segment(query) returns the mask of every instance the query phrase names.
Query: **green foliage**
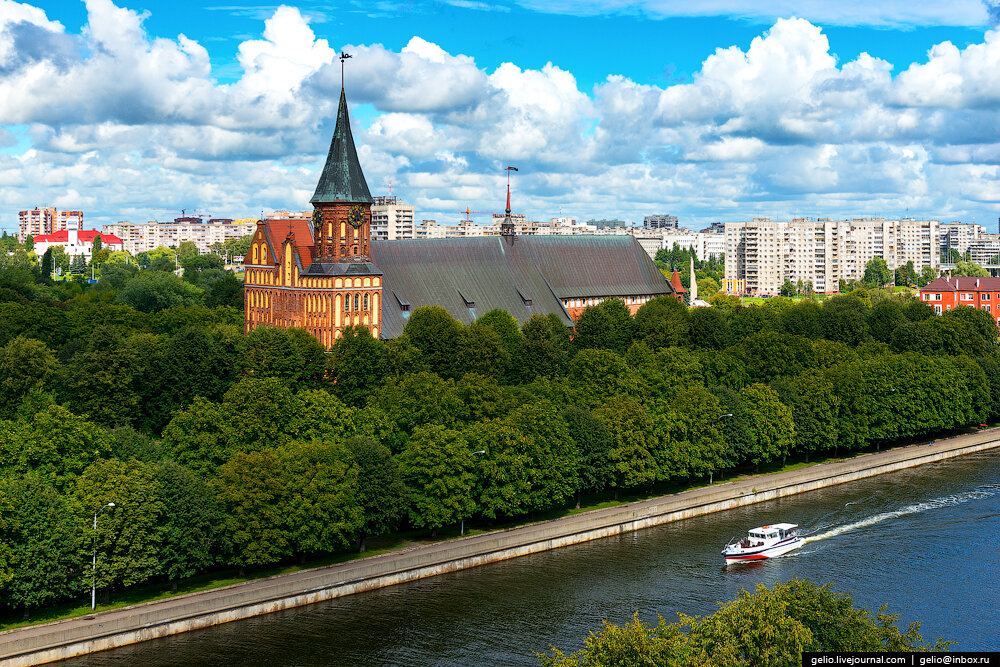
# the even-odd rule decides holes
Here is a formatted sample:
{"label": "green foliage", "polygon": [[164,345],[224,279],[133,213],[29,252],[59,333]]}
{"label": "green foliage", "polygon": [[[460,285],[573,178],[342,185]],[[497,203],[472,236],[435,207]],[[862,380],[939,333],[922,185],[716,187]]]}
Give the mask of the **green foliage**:
{"label": "green foliage", "polygon": [[[140,584],[159,573],[158,557],[165,531],[163,523],[165,506],[162,499],[162,488],[151,465],[136,461],[120,461],[111,459],[94,462],[74,483],[73,497],[84,514],[77,519],[86,526],[91,521],[93,513],[113,501],[116,507],[104,509],[99,515],[96,534],[96,550],[98,559],[96,577],[97,588],[108,590]],[[90,572],[85,572],[81,590],[90,582]]]}
{"label": "green foliage", "polygon": [[951,276],[958,277],[989,277],[989,271],[975,262],[959,260],[955,263],[955,267],[951,272]]}
{"label": "green foliage", "polygon": [[213,490],[205,480],[173,461],[163,460],[157,463],[153,469],[154,476],[161,490],[161,499],[163,504],[162,539],[157,556],[160,571],[172,582],[195,575],[214,564],[221,549],[222,537],[220,527],[223,523],[224,515],[219,507]]}
{"label": "green foliage", "polygon": [[760,464],[783,458],[788,455],[794,442],[794,423],[791,410],[780,401],[776,392],[764,384],[752,384],[743,390],[742,395],[748,426],[750,431],[751,447],[748,453],[748,461],[756,466]]}
{"label": "green foliage", "polygon": [[346,327],[332,347],[330,355],[330,366],[334,393],[348,405],[359,407],[381,386],[386,374],[386,353],[382,342],[372,337],[368,328],[363,326]]}
{"label": "green foliage", "polygon": [[47,483],[62,489],[94,462],[108,453],[109,445],[107,436],[103,429],[57,405],[52,405],[43,411],[37,413],[28,421],[12,421],[0,422],[0,476],[11,477],[34,474]]}
{"label": "green foliage", "polygon": [[826,301],[820,311],[820,322],[822,334],[826,339],[855,346],[867,339],[869,335],[868,322],[868,308],[863,300],[857,296],[849,295],[840,295]]}
{"label": "green foliage", "polygon": [[359,531],[361,538],[361,550],[364,551],[364,537],[371,535],[377,536],[389,533],[397,529],[405,516],[409,500],[406,487],[401,478],[398,466],[390,451],[370,437],[353,437],[347,439],[345,444],[358,467],[358,479],[356,499],[363,513],[364,521]]}
{"label": "green foliage", "polygon": [[57,367],[55,355],[44,343],[36,340],[19,337],[12,340],[0,349],[0,419],[12,419],[27,395],[34,390],[40,390]]}
{"label": "green foliage", "polygon": [[630,623],[620,626],[604,621],[601,631],[588,635],[581,651],[568,655],[553,647],[551,654],[538,654],[541,664],[550,667],[612,667],[622,665],[667,665],[681,667],[703,665],[734,667],[769,665],[776,667],[796,667],[802,663],[802,652],[833,651],[849,652],[945,651],[952,642],[940,641],[931,645],[919,634],[919,623],[911,624],[904,633],[897,627],[898,616],[888,614],[884,607],[874,615],[867,609],[855,607],[851,597],[833,592],[829,586],[817,586],[805,580],[794,579],[787,583],[776,583],[769,589],[760,583],[752,593],[742,589],[735,600],[722,604],[718,612],[704,617],[693,617],[680,614],[678,623],[669,624],[660,616],[656,625],[647,625],[635,615]]}
{"label": "green foliage", "polygon": [[203,281],[202,284],[206,289],[204,300],[206,307],[213,308],[224,306],[243,311],[245,306],[244,295],[244,281],[229,271],[225,271],[220,277],[211,281]]}
{"label": "green foliage", "polygon": [[346,546],[363,524],[363,512],[356,499],[358,469],[351,456],[342,445],[290,442],[284,446],[236,455],[219,469],[216,485],[219,500],[226,511],[225,532],[231,546],[230,563],[243,567],[273,564],[289,556],[325,552]]}
{"label": "green foliage", "polygon": [[256,328],[247,335],[244,348],[245,362],[245,371],[248,376],[258,378],[277,378],[290,385],[303,385],[313,387],[322,385],[327,361],[324,347],[319,341],[305,330],[297,328],[285,329],[265,326]]}
{"label": "green foliage", "polygon": [[411,524],[418,528],[436,529],[449,524],[454,524],[472,515],[476,505],[474,498],[475,468],[472,451],[462,433],[434,424],[429,424],[415,429],[407,447],[398,457],[400,473],[409,492],[410,504],[408,513]]}
{"label": "green foliage", "polygon": [[568,434],[575,444],[577,466],[578,492],[593,492],[600,491],[608,487],[613,479],[614,473],[610,456],[610,450],[612,443],[611,435],[604,423],[587,411],[575,406],[569,406],[562,411],[562,418],[566,422]]}
{"label": "green foliage", "polygon": [[731,339],[727,315],[723,309],[714,306],[709,308],[697,308],[692,310],[690,314],[689,333],[691,345],[717,350],[723,349],[731,344]]}
{"label": "green foliage", "polygon": [[413,311],[404,328],[404,334],[418,350],[432,372],[446,378],[455,378],[458,370],[455,353],[459,348],[459,343],[463,327],[461,323],[457,321],[445,310],[439,306],[424,306]]}
{"label": "green foliage", "polygon": [[876,256],[869,260],[865,266],[864,276],[862,281],[864,285],[870,288],[881,288],[885,286],[893,280],[893,273],[889,268],[886,262],[883,258]]}
{"label": "green foliage", "polygon": [[[0,546],[0,595],[12,605],[28,610],[77,595],[83,590],[80,583],[87,544],[84,531],[85,524],[79,520],[81,512],[70,496],[63,494],[34,474],[0,481],[0,545],[8,545],[10,550],[4,559],[4,549]],[[6,561],[8,583],[4,583]]]}
{"label": "green foliage", "polygon": [[516,516],[556,506],[572,495],[578,486],[575,442],[569,436],[568,427],[552,404],[543,401],[521,406],[503,419],[481,422],[470,428],[465,434],[466,440],[485,451],[480,466],[482,492],[479,502],[481,512],[485,517]]}
{"label": "green foliage", "polygon": [[522,379],[529,382],[539,377],[550,377],[565,374],[570,355],[570,340],[568,328],[555,315],[543,316],[536,313],[521,327],[525,342],[519,365]]}
{"label": "green foliage", "polygon": [[687,308],[671,296],[660,296],[647,301],[637,312],[635,318],[635,339],[644,341],[653,349],[671,347],[686,344],[691,334],[690,316]]}
{"label": "green foliage", "polygon": [[659,477],[658,462],[656,458],[657,442],[647,410],[635,400],[626,396],[616,396],[609,399],[595,411],[595,416],[603,422],[611,436],[611,446],[608,455],[613,471],[612,488],[632,488],[653,482]]}
{"label": "green foliage", "polygon": [[627,305],[621,299],[610,298],[597,305],[586,307],[576,321],[576,335],[573,342],[577,349],[604,349],[623,354],[631,343],[634,334],[640,325],[641,319],[633,320]]}
{"label": "green foliage", "polygon": [[154,312],[176,306],[186,306],[201,303],[202,291],[196,287],[169,272],[160,271],[151,266],[151,270],[139,272],[135,277],[128,281],[118,294],[118,301],[143,312]]}

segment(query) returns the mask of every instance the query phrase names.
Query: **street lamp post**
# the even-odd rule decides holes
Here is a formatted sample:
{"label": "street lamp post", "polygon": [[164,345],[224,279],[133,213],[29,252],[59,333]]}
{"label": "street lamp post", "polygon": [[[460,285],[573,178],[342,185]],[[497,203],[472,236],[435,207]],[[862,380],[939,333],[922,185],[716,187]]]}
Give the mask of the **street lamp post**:
{"label": "street lamp post", "polygon": [[[460,535],[464,537],[464,516],[461,520]],[[480,450],[472,452],[473,455],[478,455],[486,453],[485,450]]]}
{"label": "street lamp post", "polygon": [[96,554],[97,550],[96,546],[97,530],[97,518],[99,513],[104,509],[110,507],[115,507],[115,502],[109,502],[97,510],[93,516],[93,548],[92,571],[92,585],[91,608],[93,612],[96,608]]}

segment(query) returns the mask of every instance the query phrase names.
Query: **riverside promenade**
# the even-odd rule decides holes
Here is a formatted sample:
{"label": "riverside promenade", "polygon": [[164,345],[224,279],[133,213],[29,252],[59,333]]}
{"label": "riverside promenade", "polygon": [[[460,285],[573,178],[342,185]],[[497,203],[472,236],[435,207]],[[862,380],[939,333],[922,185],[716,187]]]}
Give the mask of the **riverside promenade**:
{"label": "riverside promenade", "polygon": [[839,484],[993,448],[1000,447],[1000,429],[992,429],[856,457],[790,471],[761,475],[515,528],[399,550],[336,565],[267,578],[77,618],[0,633],[0,663],[3,667],[40,664],[268,613],[578,543]]}

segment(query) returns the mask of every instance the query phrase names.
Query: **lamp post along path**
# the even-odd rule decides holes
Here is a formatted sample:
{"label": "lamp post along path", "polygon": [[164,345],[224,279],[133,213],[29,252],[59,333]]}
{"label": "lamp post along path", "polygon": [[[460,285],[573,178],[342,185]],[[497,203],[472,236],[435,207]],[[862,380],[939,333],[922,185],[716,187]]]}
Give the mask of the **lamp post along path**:
{"label": "lamp post along path", "polygon": [[93,516],[93,547],[92,570],[92,584],[91,607],[92,612],[96,609],[96,559],[97,547],[96,543],[97,537],[97,518],[99,513],[104,509],[109,507],[113,508],[116,506],[114,502],[109,502],[97,510]]}

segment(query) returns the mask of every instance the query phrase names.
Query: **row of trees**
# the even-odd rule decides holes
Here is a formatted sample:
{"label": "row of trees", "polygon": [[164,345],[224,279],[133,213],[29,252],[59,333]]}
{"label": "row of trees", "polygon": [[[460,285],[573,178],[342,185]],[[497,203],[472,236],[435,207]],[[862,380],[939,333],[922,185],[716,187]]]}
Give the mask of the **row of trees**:
{"label": "row of trees", "polygon": [[147,313],[120,301],[118,288],[99,285],[62,302],[18,296],[0,306],[0,575],[0,597],[9,608],[26,610],[77,595],[87,589],[92,512],[110,501],[117,505],[100,516],[97,545],[102,557],[98,582],[105,593],[149,580],[179,580],[214,567],[256,567],[327,555],[400,530],[434,531],[467,520],[491,521],[565,508],[590,495],[609,496],[698,480],[735,467],[855,450],[983,421],[1000,413],[1000,370],[996,328],[988,314],[964,307],[937,318],[918,300],[863,290],[819,303],[776,298],[749,308],[726,304],[691,311],[669,298],[653,299],[632,316],[623,302],[613,299],[582,313],[574,337],[557,318],[536,315],[522,325],[504,311],[489,312],[467,327],[436,306],[416,309],[399,339],[376,341],[363,328],[347,330],[328,354],[306,331],[263,328],[244,336],[238,310],[184,305]]}

